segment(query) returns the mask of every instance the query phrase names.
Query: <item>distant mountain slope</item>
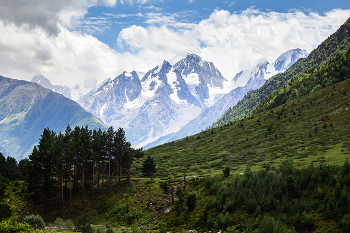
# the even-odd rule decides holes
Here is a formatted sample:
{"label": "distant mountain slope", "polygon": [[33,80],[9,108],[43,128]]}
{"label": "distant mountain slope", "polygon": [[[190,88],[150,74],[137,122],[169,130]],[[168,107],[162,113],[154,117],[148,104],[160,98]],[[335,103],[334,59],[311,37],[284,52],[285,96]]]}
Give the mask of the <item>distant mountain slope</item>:
{"label": "distant mountain slope", "polygon": [[90,113],[86,111],[77,103],[67,98],[62,95],[49,90],[37,84],[29,82],[7,78],[0,76],[0,147],[4,155],[9,155],[17,159],[21,159],[30,153],[33,148],[33,145],[37,143],[45,127],[48,127],[56,132],[63,131],[69,123],[73,127],[76,125],[83,126],[87,125],[91,128],[105,128],[104,124]]}
{"label": "distant mountain slope", "polygon": [[[300,58],[305,58],[308,54],[305,50],[297,49],[292,49],[280,55],[274,63],[264,62],[257,65],[253,70],[247,71],[242,71],[236,74],[233,80],[236,86],[239,86],[226,94],[213,105],[205,109],[194,119],[190,121],[178,131],[174,133],[161,137],[157,140],[143,147],[146,149],[168,142],[173,141],[201,132],[207,128],[225,113],[225,111],[235,104],[245,96],[247,92],[258,89],[260,87],[274,74],[284,71],[296,62]],[[243,85],[243,87],[239,87]]]}
{"label": "distant mountain slope", "polygon": [[245,86],[249,80],[253,79],[260,78],[268,79],[277,74],[285,71],[301,58],[305,58],[310,54],[305,50],[298,48],[296,49],[292,49],[281,54],[272,64],[267,61],[263,62],[259,64],[252,70],[243,70],[236,74],[233,80],[237,86]]}
{"label": "distant mountain slope", "polygon": [[219,120],[214,123],[211,127],[215,127],[223,125],[233,121],[241,119],[250,114],[253,109],[266,97],[280,88],[287,82],[303,71],[310,72],[314,69],[325,63],[329,60],[333,58],[339,53],[349,48],[350,42],[350,17],[336,32],[323,42],[304,59],[301,59],[292,66],[286,71],[276,75],[269,79],[262,87],[257,90],[249,92],[244,98],[226,112]]}
{"label": "distant mountain slope", "polygon": [[36,75],[32,78],[31,82],[37,83],[38,84],[45,88],[49,89],[53,91],[63,95],[66,97],[71,99],[72,98],[71,93],[71,91],[69,87],[61,85],[53,85],[47,78],[42,75],[38,74],[40,75]]}

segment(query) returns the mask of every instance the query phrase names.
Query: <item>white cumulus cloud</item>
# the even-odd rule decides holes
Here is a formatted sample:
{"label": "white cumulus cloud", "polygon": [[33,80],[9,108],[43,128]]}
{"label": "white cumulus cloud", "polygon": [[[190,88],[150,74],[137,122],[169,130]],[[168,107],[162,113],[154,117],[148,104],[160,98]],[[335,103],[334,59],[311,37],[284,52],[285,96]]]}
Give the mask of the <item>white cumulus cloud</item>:
{"label": "white cumulus cloud", "polygon": [[[39,0],[26,1],[22,0],[0,0],[0,29],[1,33],[0,42],[0,75],[12,78],[29,80],[36,74],[40,73],[51,80],[53,84],[62,84],[72,86],[96,79],[101,81],[109,77],[114,78],[125,70],[147,71],[165,59],[170,61],[175,55],[185,52],[192,52],[215,64],[227,79],[233,78],[236,73],[243,69],[248,69],[264,60],[273,61],[280,54],[290,49],[297,48],[305,49],[309,52],[335,31],[350,16],[350,11],[338,9],[327,12],[323,15],[311,12],[293,11],[288,13],[264,12],[251,8],[241,12],[230,13],[224,10],[215,10],[209,17],[197,23],[191,23],[186,21],[183,13],[170,14],[160,13],[142,13],[131,15],[106,15],[99,18],[85,17],[88,8],[92,6],[101,5],[118,7],[118,4],[127,4],[126,0],[50,0],[51,5]],[[123,52],[118,52],[89,34],[88,30],[80,30],[80,26],[89,25],[91,32],[101,30],[102,26],[108,29],[110,25],[106,16],[115,18],[136,17],[144,20],[143,25],[134,25],[123,29],[116,37],[116,41]],[[129,0],[131,4],[142,4],[156,2],[148,0]],[[30,7],[29,3],[33,4],[32,8],[33,12],[27,12],[19,7],[20,3]]]}
{"label": "white cumulus cloud", "polygon": [[[253,8],[250,8],[240,13],[233,13],[223,10],[215,10],[208,19],[203,20],[197,24],[185,24],[182,28],[181,23],[173,17],[157,14],[152,18],[146,20],[151,25],[147,27],[133,26],[124,29],[119,33],[118,42],[119,46],[130,46],[130,48],[150,54],[159,54],[161,58],[170,59],[175,53],[194,52],[215,64],[227,79],[231,79],[236,73],[243,69],[249,69],[258,63],[267,60],[272,62],[281,54],[289,49],[298,48],[305,49],[310,52],[319,44],[340,27],[350,15],[350,10],[344,10],[336,9],[321,15],[311,12],[307,13],[295,10],[288,13],[268,12],[263,12]],[[162,26],[160,22],[164,22]]]}

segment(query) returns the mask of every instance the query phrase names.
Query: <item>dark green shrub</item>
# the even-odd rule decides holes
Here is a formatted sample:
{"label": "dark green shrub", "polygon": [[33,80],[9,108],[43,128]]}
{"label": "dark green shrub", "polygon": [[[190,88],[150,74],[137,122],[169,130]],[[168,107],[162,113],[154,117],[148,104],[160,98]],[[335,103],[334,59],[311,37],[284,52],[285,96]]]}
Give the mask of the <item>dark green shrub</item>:
{"label": "dark green shrub", "polygon": [[37,214],[38,215],[33,215],[34,214],[24,217],[24,222],[25,222],[31,226],[35,229],[44,229],[45,227],[45,223],[41,216]]}
{"label": "dark green shrub", "polygon": [[223,171],[224,177],[228,177],[230,174],[230,167],[226,166],[227,167],[224,167]]}
{"label": "dark green shrub", "polygon": [[160,181],[159,183],[160,187],[163,191],[164,194],[167,195],[169,194],[170,186],[169,182],[165,180],[164,181]]}
{"label": "dark green shrub", "polygon": [[183,190],[181,186],[178,186],[175,192],[176,196],[178,197],[178,201],[175,203],[175,207],[178,211],[180,208],[180,206],[181,208],[185,200],[185,198]]}
{"label": "dark green shrub", "polygon": [[218,219],[216,223],[215,221],[214,227],[218,230],[222,230],[226,231],[227,228],[231,226],[232,226],[233,223],[231,218],[229,214],[227,212],[225,215],[221,214],[218,217]]}
{"label": "dark green shrub", "polygon": [[189,210],[190,212],[194,210],[196,206],[196,200],[197,198],[195,193],[189,193],[187,199],[187,203],[186,203],[188,208],[188,212]]}
{"label": "dark green shrub", "polygon": [[167,233],[167,230],[165,226],[161,226],[159,229],[159,233]]}
{"label": "dark green shrub", "polygon": [[0,222],[0,232],[4,232],[5,233],[9,232],[10,233],[29,232],[33,230],[30,225],[25,223],[26,224],[21,224],[14,220],[15,219],[11,219],[9,220]]}
{"label": "dark green shrub", "polygon": [[144,176],[149,176],[155,173],[156,171],[156,165],[152,157],[150,156],[148,156],[144,162],[143,165],[142,172]]}
{"label": "dark green shrub", "polygon": [[9,205],[8,204],[4,204],[0,203],[0,221],[4,219],[6,219],[10,217],[12,213],[12,212]]}
{"label": "dark green shrub", "polygon": [[94,230],[91,225],[91,221],[90,217],[86,214],[84,214],[78,218],[76,224],[76,230],[80,231],[84,233],[93,233],[94,231]]}

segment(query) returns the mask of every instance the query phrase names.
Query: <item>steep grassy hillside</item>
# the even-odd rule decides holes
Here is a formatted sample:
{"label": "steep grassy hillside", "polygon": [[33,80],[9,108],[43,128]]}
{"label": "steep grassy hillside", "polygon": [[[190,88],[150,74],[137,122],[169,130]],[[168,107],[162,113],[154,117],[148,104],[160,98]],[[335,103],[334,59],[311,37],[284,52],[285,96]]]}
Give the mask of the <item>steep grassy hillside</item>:
{"label": "steep grassy hillside", "polygon": [[342,82],[318,91],[306,96],[300,97],[281,106],[229,124],[203,132],[199,134],[153,148],[145,151],[146,156],[150,155],[154,157],[158,170],[155,176],[162,177],[188,175],[202,176],[220,173],[225,165],[239,173],[244,171],[246,167],[251,166],[254,171],[267,163],[276,164],[287,158],[293,158],[297,166],[302,166],[314,162],[316,166],[322,163],[333,164],[342,164],[346,158],[350,158],[350,91],[350,80]]}
{"label": "steep grassy hillside", "polygon": [[338,54],[346,50],[350,47],[350,17],[336,32],[323,42],[304,59],[301,59],[286,71],[276,75],[271,78],[259,89],[248,93],[244,98],[231,108],[216,122],[212,126],[213,128],[219,126],[226,124],[233,121],[241,119],[250,114],[253,109],[264,99],[269,95],[282,87],[290,80],[296,77],[300,72],[310,72],[314,69],[319,67],[334,58]]}
{"label": "steep grassy hillside", "polygon": [[299,97],[309,94],[326,87],[350,78],[350,48],[345,51],[339,54],[334,58],[325,64],[316,69],[309,72],[302,72],[277,91],[271,94],[266,98],[262,101],[259,104],[252,112],[257,113],[262,112],[281,105],[291,101]]}
{"label": "steep grassy hillside", "polygon": [[72,127],[76,125],[82,126],[89,125],[90,128],[105,128],[104,124],[98,119],[86,111],[77,103],[61,95],[44,88],[37,84],[18,80],[11,79],[0,76],[0,144],[1,152],[6,156],[11,156],[19,160],[29,154],[32,150],[35,143],[37,143],[44,128],[48,127],[56,132],[63,131],[66,127],[69,123]]}

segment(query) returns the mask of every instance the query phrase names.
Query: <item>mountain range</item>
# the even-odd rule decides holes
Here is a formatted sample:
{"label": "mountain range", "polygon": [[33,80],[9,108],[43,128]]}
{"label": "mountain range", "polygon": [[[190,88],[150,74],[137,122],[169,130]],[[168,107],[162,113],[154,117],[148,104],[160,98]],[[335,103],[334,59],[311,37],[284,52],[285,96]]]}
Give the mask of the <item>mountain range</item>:
{"label": "mountain range", "polygon": [[258,64],[254,69],[242,71],[236,74],[232,81],[233,85],[231,86],[238,86],[220,98],[215,104],[204,109],[202,111],[198,116],[190,121],[179,130],[178,131],[160,138],[153,142],[144,146],[145,149],[147,149],[164,143],[177,140],[200,132],[206,129],[225,113],[229,108],[233,106],[246,95],[249,91],[257,89],[263,85],[271,76],[277,73],[282,72],[287,69],[292,65],[300,58],[305,58],[308,54],[305,50],[298,49],[294,49],[286,52],[279,56],[274,63],[270,64],[268,61]]}
{"label": "mountain range", "polygon": [[205,61],[196,54],[189,53],[179,54],[169,62],[165,61],[147,72],[124,72],[112,80],[107,78],[101,85],[88,88],[82,85],[71,88],[64,86],[51,84],[49,80],[42,75],[37,75],[33,77],[32,81],[76,101],[88,111],[108,125],[116,127],[123,127],[130,142],[137,147],[147,148],[195,134],[207,128],[240,100],[250,91],[260,88],[270,77],[286,70],[300,58],[305,58],[308,54],[305,50],[293,49],[282,54],[272,64],[267,61],[258,64],[253,70],[242,70],[229,80],[225,78],[212,62]]}
{"label": "mountain range", "polygon": [[135,71],[122,73],[113,80],[107,82],[80,102],[83,107],[109,125],[123,127],[129,140],[135,145],[145,148],[199,132],[209,126],[216,120],[230,107],[239,101],[248,91],[256,89],[263,85],[268,78],[277,73],[284,71],[298,59],[307,56],[307,51],[299,49],[294,49],[283,54],[273,63],[265,62],[256,66],[253,70],[240,72],[231,80],[224,78],[219,70],[210,62],[204,60],[196,54],[189,53],[179,55],[170,61],[166,61],[145,73]]}

